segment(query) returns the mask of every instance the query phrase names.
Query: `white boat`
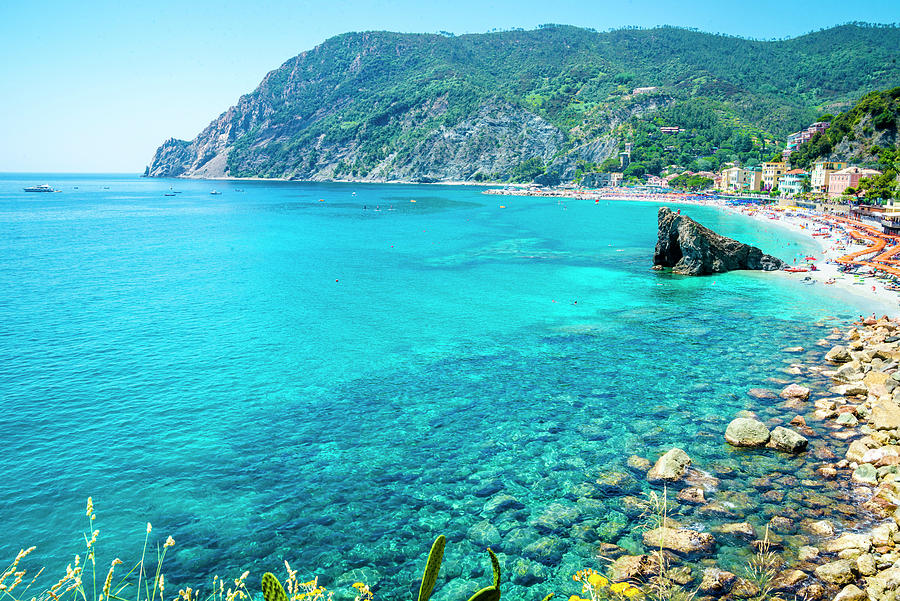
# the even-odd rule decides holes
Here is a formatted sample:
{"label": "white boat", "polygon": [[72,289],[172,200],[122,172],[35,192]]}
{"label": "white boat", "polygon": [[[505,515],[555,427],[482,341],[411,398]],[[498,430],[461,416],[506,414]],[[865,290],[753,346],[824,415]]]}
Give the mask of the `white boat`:
{"label": "white boat", "polygon": [[219,195],[222,193],[216,190],[213,190],[209,193],[212,195]]}
{"label": "white boat", "polygon": [[25,192],[56,192],[53,188],[46,184],[41,184],[41,185],[26,187],[24,189]]}

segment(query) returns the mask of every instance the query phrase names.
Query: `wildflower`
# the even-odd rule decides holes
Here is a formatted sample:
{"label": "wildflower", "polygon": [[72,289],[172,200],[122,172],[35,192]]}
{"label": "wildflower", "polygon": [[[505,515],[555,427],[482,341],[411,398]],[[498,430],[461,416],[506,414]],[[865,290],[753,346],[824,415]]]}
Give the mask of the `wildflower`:
{"label": "wildflower", "polygon": [[640,589],[634,586],[631,586],[623,591],[624,595],[629,598],[633,598],[640,595],[641,593]]}
{"label": "wildflower", "polygon": [[614,593],[621,594],[632,585],[626,582],[620,582],[611,585],[610,590]]}
{"label": "wildflower", "polygon": [[588,583],[593,587],[605,587],[610,583],[607,579],[599,574],[594,573],[588,576]]}
{"label": "wildflower", "polygon": [[87,501],[86,514],[88,517],[92,516],[93,512],[93,508],[92,497],[88,497]]}
{"label": "wildflower", "polygon": [[174,546],[175,542],[172,536],[168,536],[168,537],[163,546],[163,548]]}
{"label": "wildflower", "polygon": [[148,534],[152,531],[152,526],[150,522],[147,522],[146,531],[147,535]]}

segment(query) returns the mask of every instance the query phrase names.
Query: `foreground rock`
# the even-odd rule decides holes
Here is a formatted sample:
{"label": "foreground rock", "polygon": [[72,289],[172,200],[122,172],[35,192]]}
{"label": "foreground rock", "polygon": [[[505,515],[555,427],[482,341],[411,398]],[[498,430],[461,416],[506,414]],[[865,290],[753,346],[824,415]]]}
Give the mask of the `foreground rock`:
{"label": "foreground rock", "polygon": [[726,427],[725,437],[726,441],[733,446],[744,447],[758,447],[765,446],[769,441],[771,436],[767,427],[761,422],[752,418],[736,418]]}
{"label": "foreground rock", "polygon": [[779,426],[772,430],[770,439],[768,446],[783,452],[792,453],[799,453],[807,449],[808,440],[797,432],[781,426]]}
{"label": "foreground rock", "polygon": [[648,472],[646,477],[649,482],[662,482],[660,481],[672,482],[680,480],[685,476],[687,469],[691,464],[691,458],[681,449],[677,448],[673,448],[660,457],[655,464]]}
{"label": "foreground rock", "polygon": [[652,549],[666,549],[684,555],[688,555],[700,553],[705,554],[712,552],[717,542],[711,534],[682,528],[678,529],[663,527],[644,532],[643,537],[644,545]]}
{"label": "foreground rock", "polygon": [[658,214],[658,239],[654,256],[654,268],[672,267],[673,273],[688,275],[706,275],[734,270],[763,270],[770,271],[782,269],[785,265],[781,260],[763,253],[760,249],[717,234],[686,216],[674,213],[666,207],[660,207]]}

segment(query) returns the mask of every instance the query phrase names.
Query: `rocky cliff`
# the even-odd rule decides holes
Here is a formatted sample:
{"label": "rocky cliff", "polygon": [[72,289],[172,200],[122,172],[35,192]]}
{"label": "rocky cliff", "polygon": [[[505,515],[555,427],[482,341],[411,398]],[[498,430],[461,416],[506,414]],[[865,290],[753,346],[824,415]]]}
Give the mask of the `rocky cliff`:
{"label": "rocky cliff", "polygon": [[785,264],[780,259],[763,253],[760,249],[717,234],[688,217],[671,211],[668,207],[660,207],[658,214],[658,240],[654,255],[654,269],[672,268],[673,273],[688,275],[706,275],[734,270],[760,270],[771,271],[784,268]]}

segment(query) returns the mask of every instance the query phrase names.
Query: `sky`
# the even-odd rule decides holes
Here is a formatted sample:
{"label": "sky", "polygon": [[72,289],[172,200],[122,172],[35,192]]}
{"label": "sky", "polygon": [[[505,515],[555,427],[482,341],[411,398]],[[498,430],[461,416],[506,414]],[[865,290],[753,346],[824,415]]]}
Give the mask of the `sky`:
{"label": "sky", "polygon": [[590,0],[459,0],[430,3],[426,0],[289,0],[236,2],[231,0],[80,1],[0,0],[0,172],[142,172],[159,144],[169,137],[191,139],[243,94],[252,91],[267,72],[334,35],[350,31],[375,30],[470,33],[519,27],[529,29],[545,23],[562,23],[604,30],[628,26],[673,25],[760,39],[790,37],[851,21],[887,23],[900,22],[900,4],[897,0],[841,1],[760,0],[754,3],[680,0]]}

